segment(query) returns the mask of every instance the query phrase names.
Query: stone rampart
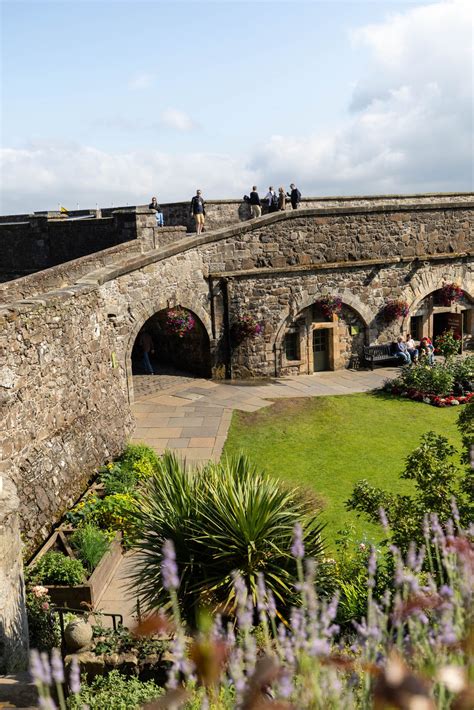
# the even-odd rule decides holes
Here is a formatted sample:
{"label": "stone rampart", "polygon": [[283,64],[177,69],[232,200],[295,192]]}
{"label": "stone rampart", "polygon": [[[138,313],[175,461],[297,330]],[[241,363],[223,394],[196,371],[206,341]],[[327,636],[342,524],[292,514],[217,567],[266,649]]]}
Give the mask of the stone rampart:
{"label": "stone rampart", "polygon": [[[66,288],[34,294],[25,301],[7,304],[1,312],[1,326],[8,344],[1,395],[7,422],[0,436],[5,458],[18,488],[26,539],[30,544],[44,537],[55,520],[80,492],[95,467],[121,450],[132,427],[129,403],[133,397],[130,354],[137,334],[147,319],[160,310],[179,304],[197,314],[209,336],[214,372],[232,371],[235,376],[280,374],[293,371],[282,356],[282,333],[299,312],[324,294],[342,294],[345,305],[357,316],[371,342],[394,338],[394,327],[387,328],[377,317],[387,298],[403,297],[416,309],[421,297],[439,288],[445,279],[461,284],[470,299],[474,300],[473,204],[441,201],[431,204],[322,208],[274,214],[260,220],[173,240],[159,249],[149,214],[136,214],[137,236],[149,247],[147,251],[124,255],[108,264],[98,261],[89,273],[71,271]],[[234,350],[228,359],[226,325],[230,318],[250,312],[265,325],[263,336]],[[340,359],[347,357],[348,346],[342,341]]]}
{"label": "stone rampart", "polygon": [[[474,193],[433,193],[431,194],[407,195],[352,196],[342,197],[303,197],[301,203],[301,209],[320,209],[336,207],[370,207],[383,206],[387,207],[408,204],[431,204],[439,202],[474,202]],[[233,199],[223,200],[206,200],[206,228],[212,230],[219,229],[234,224],[250,220],[250,209],[246,201]],[[166,225],[185,225],[192,233],[195,229],[194,223],[189,213],[190,207],[190,201],[182,202],[161,204]],[[264,214],[268,214],[268,207],[264,202],[262,208]],[[260,194],[262,200],[268,190],[262,190]],[[291,205],[287,203],[287,210],[291,211]]]}

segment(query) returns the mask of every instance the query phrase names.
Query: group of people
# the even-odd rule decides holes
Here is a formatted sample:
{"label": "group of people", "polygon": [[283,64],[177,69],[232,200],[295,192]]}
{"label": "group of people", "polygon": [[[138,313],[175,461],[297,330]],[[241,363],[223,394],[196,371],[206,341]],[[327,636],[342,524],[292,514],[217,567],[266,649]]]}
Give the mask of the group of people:
{"label": "group of people", "polygon": [[403,336],[399,336],[395,345],[395,353],[398,359],[404,364],[415,364],[419,361],[422,360],[430,365],[434,365],[434,347],[430,338],[426,336],[423,337],[417,347],[410,333],[407,333],[406,339],[404,340]]}
{"label": "group of people", "polygon": [[[268,192],[263,200],[267,203],[269,212],[282,211],[286,210],[287,198],[288,198],[293,209],[297,209],[301,200],[301,193],[294,183],[291,183],[289,192],[285,192],[284,188],[280,187],[277,194],[272,185],[268,188]],[[244,196],[244,200],[250,205],[251,213],[251,218],[259,218],[262,214],[262,202],[257,191],[257,186],[253,186],[249,196]]]}
{"label": "group of people", "polygon": [[[263,201],[267,203],[269,212],[285,211],[288,200],[293,210],[297,209],[301,200],[301,193],[294,183],[291,183],[289,192],[285,192],[284,188],[280,187],[277,193],[271,185]],[[197,190],[190,203],[190,215],[194,220],[196,228],[196,232],[199,236],[204,229],[205,217],[206,214],[205,205],[201,190]],[[244,196],[244,201],[248,203],[250,207],[252,219],[261,217],[262,213],[262,202],[257,191],[257,186],[253,186],[249,196]],[[153,196],[148,208],[155,212],[157,226],[164,227],[164,218],[162,208],[158,203],[156,197]]]}

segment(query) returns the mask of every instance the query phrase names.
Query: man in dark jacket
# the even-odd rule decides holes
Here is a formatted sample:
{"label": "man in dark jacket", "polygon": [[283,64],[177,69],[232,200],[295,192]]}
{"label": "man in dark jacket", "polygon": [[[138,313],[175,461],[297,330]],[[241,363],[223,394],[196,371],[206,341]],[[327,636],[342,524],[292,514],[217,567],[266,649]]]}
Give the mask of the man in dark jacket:
{"label": "man in dark jacket", "polygon": [[292,209],[297,209],[301,200],[301,194],[300,192],[296,187],[294,183],[290,184],[290,188],[291,192],[286,194],[290,198],[291,206],[292,204]]}
{"label": "man in dark jacket", "polygon": [[253,186],[249,197],[249,201],[251,212],[251,218],[260,218],[262,213],[261,208],[261,202],[257,191],[257,187]]}
{"label": "man in dark jacket", "polygon": [[196,226],[196,232],[199,236],[204,229],[205,213],[205,203],[202,197],[201,190],[197,190],[196,195],[192,198],[191,203],[190,210],[191,214],[194,218]]}

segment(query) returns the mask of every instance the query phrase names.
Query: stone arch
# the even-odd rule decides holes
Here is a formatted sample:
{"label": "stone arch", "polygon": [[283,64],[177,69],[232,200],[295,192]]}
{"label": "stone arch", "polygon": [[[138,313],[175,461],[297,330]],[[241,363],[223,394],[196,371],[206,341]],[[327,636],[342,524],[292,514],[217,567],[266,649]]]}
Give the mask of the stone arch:
{"label": "stone arch", "polygon": [[[276,331],[271,345],[275,354],[275,374],[305,374],[319,369],[313,360],[315,344],[313,331],[317,330],[326,345],[325,350],[328,370],[340,369],[347,366],[354,358],[361,355],[363,346],[371,335],[370,327],[374,317],[369,308],[361,302],[359,298],[349,291],[345,289],[336,293],[341,298],[345,312],[342,318],[334,318],[326,323],[314,321],[314,315],[308,311],[318,299],[326,295],[332,295],[326,291],[320,293],[310,294],[306,291],[300,293],[286,309]],[[291,352],[298,354],[296,359],[287,357],[288,346]],[[288,333],[289,343],[284,342]]]}
{"label": "stone arch", "polygon": [[130,316],[133,320],[132,326],[130,330],[124,355],[129,402],[132,403],[134,398],[133,383],[132,360],[132,351],[138,335],[140,331],[148,320],[161,311],[175,307],[180,306],[197,316],[206,333],[210,344],[212,339],[211,321],[210,317],[204,308],[198,303],[189,304],[187,299],[180,299],[178,295],[170,299],[159,298],[159,300],[142,302],[138,303],[130,312]]}
{"label": "stone arch", "polygon": [[[306,291],[302,291],[294,300],[292,304],[285,309],[285,314],[280,321],[275,331],[275,335],[272,342],[273,349],[281,347],[286,330],[299,313],[314,303],[321,297],[325,295],[332,295],[326,293],[310,294]],[[336,294],[342,298],[344,304],[353,310],[360,319],[368,332],[375,317],[370,308],[366,305],[355,295],[346,288],[343,291]]]}
{"label": "stone arch", "polygon": [[445,270],[439,270],[439,273],[434,273],[430,270],[414,276],[402,297],[409,305],[409,314],[402,320],[401,331],[407,330],[410,317],[418,310],[418,308],[425,298],[442,287],[444,283],[452,281],[458,283],[470,301],[474,304],[474,286],[473,279],[464,274],[461,278],[455,274],[447,274]]}

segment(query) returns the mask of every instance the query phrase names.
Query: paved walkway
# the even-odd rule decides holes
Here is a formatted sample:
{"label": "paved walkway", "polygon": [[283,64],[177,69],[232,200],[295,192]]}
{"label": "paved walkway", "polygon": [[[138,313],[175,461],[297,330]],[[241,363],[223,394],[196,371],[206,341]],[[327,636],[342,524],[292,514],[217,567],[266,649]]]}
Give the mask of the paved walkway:
{"label": "paved walkway", "polygon": [[[394,377],[398,368],[383,368],[373,371],[348,371],[326,372],[267,381],[243,381],[235,383],[220,383],[202,379],[191,379],[186,375],[173,375],[138,376],[134,378],[135,402],[132,408],[136,419],[136,428],[133,440],[147,443],[160,454],[169,449],[192,464],[202,464],[210,459],[219,460],[225,442],[233,410],[252,412],[271,405],[273,400],[283,397],[289,398],[347,394],[366,391],[381,386],[385,379]],[[136,600],[126,598],[127,579],[134,555],[127,554],[121,561],[112,580],[102,596],[99,606],[105,611],[124,614],[124,625],[133,625],[136,613]]]}
{"label": "paved walkway", "polygon": [[383,368],[373,371],[349,371],[325,372],[266,381],[251,380],[232,383],[226,382],[222,383],[201,379],[191,379],[186,375],[180,377],[175,375],[138,376],[134,378],[135,402],[132,408],[136,419],[136,427],[132,441],[148,443],[160,454],[168,449],[192,463],[202,463],[210,459],[216,460],[220,458],[227,434],[233,410],[251,412],[270,405],[272,400],[284,397],[308,397],[344,394],[366,391],[380,386],[386,378],[393,377],[398,368]]}

